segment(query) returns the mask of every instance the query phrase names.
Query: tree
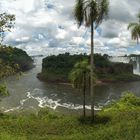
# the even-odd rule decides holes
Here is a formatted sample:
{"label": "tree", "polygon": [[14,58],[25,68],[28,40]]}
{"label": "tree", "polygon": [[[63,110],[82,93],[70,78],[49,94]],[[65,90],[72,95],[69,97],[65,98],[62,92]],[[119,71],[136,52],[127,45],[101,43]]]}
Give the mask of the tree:
{"label": "tree", "polygon": [[77,0],[76,3],[74,11],[74,15],[79,27],[83,24],[87,27],[91,27],[91,51],[90,68],[90,85],[91,103],[91,115],[93,121],[94,119],[94,92],[93,88],[94,88],[93,82],[94,68],[94,29],[95,29],[102,23],[103,19],[107,18],[109,9],[109,4],[108,0]]}
{"label": "tree", "polygon": [[15,17],[16,16],[12,15],[6,13],[2,13],[1,15],[0,13],[0,44],[3,42],[5,35],[6,32],[10,32],[12,27],[13,27],[15,19]]}
{"label": "tree", "polygon": [[133,40],[137,40],[137,44],[139,44],[140,33],[140,12],[137,17],[138,17],[139,21],[139,22],[134,22],[129,24],[128,26],[128,30],[131,29],[131,35]]}
{"label": "tree", "polygon": [[86,107],[85,109],[86,101],[85,99],[86,95],[86,91],[89,80],[89,74],[90,76],[89,72],[90,74],[90,68],[87,60],[83,60],[83,61],[76,63],[73,69],[70,74],[70,79],[72,83],[74,88],[80,89],[83,94],[83,116],[85,119],[86,113]]}

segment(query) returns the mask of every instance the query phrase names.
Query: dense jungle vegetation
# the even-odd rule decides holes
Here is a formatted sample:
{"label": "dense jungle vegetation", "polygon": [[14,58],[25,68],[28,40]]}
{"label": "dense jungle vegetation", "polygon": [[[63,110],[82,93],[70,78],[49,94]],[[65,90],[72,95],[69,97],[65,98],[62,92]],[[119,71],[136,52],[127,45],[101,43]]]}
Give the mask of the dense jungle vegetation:
{"label": "dense jungle vegetation", "polygon": [[[74,66],[77,62],[80,62],[86,59],[90,60],[90,56],[86,55],[87,54],[73,55],[68,54],[70,53],[66,53],[64,54],[60,54],[56,56],[55,55],[49,56],[43,59],[42,70],[42,72],[37,76],[41,79],[46,81],[57,82],[69,82],[69,75]],[[114,63],[109,61],[109,56],[105,54],[105,55],[102,56],[101,54],[95,54],[94,56],[95,68],[95,72],[98,79],[102,81],[126,81],[139,80],[140,78],[140,77],[133,74],[133,65],[131,64],[118,63]]]}
{"label": "dense jungle vegetation", "polygon": [[25,71],[31,69],[33,66],[33,61],[31,57],[27,55],[28,54],[24,51],[20,49],[16,48],[14,48],[10,46],[1,45],[0,48],[0,78],[1,78],[15,74],[21,71]]}

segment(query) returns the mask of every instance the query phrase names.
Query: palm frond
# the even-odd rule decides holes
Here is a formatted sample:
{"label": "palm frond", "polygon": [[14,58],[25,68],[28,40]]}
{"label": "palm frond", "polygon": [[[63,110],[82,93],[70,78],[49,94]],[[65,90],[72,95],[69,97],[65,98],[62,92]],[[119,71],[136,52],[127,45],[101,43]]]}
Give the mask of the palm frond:
{"label": "palm frond", "polygon": [[84,14],[83,10],[84,6],[84,0],[76,0],[76,4],[74,10],[74,16],[77,22],[79,27],[81,26],[84,20]]}
{"label": "palm frond", "polygon": [[89,7],[90,9],[90,14],[91,22],[95,22],[99,13],[98,10],[98,4],[95,0],[91,0]]}
{"label": "palm frond", "polygon": [[83,60],[83,61],[76,63],[74,67],[69,76],[70,79],[73,85],[73,87],[77,88],[81,88],[82,86],[84,74],[87,76],[85,77],[89,77],[90,69],[89,65],[87,60]]}
{"label": "palm frond", "polygon": [[74,16],[77,22],[79,27],[84,23],[85,23],[85,26],[89,27],[93,23],[97,24],[96,25],[96,27],[100,24],[101,24],[104,18],[105,20],[108,16],[109,8],[109,1],[107,0],[76,0],[76,3],[74,11]]}
{"label": "palm frond", "polygon": [[103,19],[107,19],[108,18],[109,8],[109,1],[107,0],[103,0],[99,3],[98,8],[98,12],[99,10],[98,15],[96,21],[96,28],[102,23]]}
{"label": "palm frond", "polygon": [[136,26],[138,26],[138,23],[130,23],[128,26],[128,30],[135,27]]}
{"label": "palm frond", "polygon": [[135,26],[132,30],[132,34],[131,35],[133,40],[137,40],[137,45],[139,43],[140,31],[140,26]]}

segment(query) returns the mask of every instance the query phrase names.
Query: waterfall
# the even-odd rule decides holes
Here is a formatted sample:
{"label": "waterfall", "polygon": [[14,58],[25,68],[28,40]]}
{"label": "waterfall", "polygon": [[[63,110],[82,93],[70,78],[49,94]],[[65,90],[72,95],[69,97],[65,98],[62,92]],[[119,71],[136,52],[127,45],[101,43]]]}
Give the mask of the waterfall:
{"label": "waterfall", "polygon": [[116,57],[111,57],[110,60],[112,62],[118,62],[129,63],[130,61],[131,60],[127,57],[120,57],[114,56]]}
{"label": "waterfall", "polygon": [[111,57],[109,60],[112,62],[116,62],[129,63],[133,64],[133,73],[139,75],[140,75],[140,57],[139,56],[136,56],[132,57]]}

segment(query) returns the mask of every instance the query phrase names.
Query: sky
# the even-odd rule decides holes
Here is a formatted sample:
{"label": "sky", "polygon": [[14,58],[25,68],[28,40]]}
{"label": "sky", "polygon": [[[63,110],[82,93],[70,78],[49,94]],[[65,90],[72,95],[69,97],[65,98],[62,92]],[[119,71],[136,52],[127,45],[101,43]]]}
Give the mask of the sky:
{"label": "sky", "polygon": [[[62,53],[69,52],[73,54],[76,53],[90,53],[90,29],[83,26],[79,29],[73,16],[73,12],[75,0],[0,0],[0,13],[6,12],[10,14],[15,14],[16,17],[15,26],[10,33],[6,33],[6,37],[4,43],[8,45],[12,45],[16,47],[20,48],[26,51],[30,55],[41,55],[39,54],[48,55],[57,54]],[[140,0],[110,0],[109,13],[109,19],[103,22],[99,27],[99,28],[95,30],[95,52],[98,53],[104,54],[104,53],[115,56],[118,55],[130,54],[131,53],[140,54],[140,46],[137,45],[136,41],[131,41],[131,33],[127,29],[128,23],[137,21],[136,17],[140,9]]]}

